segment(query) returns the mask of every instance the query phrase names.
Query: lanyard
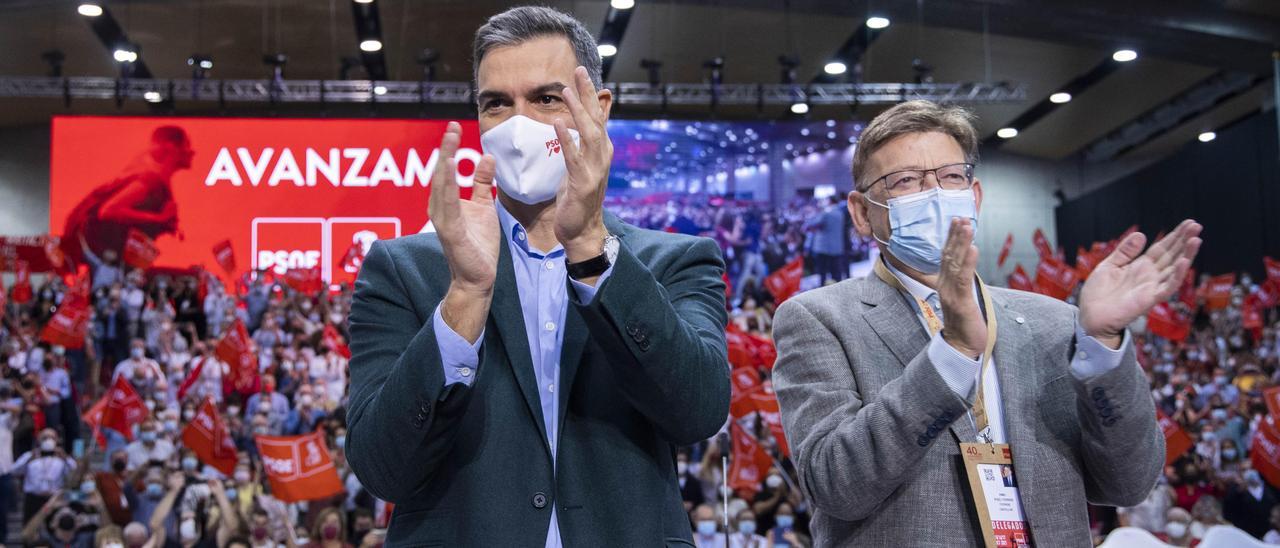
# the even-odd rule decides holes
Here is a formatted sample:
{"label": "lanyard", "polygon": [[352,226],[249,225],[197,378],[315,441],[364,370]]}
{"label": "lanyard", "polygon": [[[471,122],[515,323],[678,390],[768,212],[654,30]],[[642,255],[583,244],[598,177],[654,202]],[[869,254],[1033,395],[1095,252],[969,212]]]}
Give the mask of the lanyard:
{"label": "lanyard", "polygon": [[[978,287],[986,317],[988,330],[986,344],[977,381],[977,392],[971,411],[975,429],[980,434],[987,429],[989,422],[984,402],[983,381],[987,367],[991,359],[997,333],[997,323],[989,293],[980,277],[978,277]],[[931,337],[937,334],[942,328],[942,322],[929,303],[911,294],[883,263],[884,257],[876,261],[873,269],[876,275],[887,284],[913,298],[924,316]]]}

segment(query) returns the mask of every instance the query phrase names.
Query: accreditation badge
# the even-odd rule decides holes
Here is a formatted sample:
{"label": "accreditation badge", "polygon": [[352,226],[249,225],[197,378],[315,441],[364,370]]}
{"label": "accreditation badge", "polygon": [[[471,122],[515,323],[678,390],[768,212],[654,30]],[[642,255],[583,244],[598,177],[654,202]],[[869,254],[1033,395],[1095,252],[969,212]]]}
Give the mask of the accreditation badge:
{"label": "accreditation badge", "polygon": [[1030,534],[1020,501],[1017,479],[1014,473],[1009,444],[961,443],[960,447],[969,481],[971,499],[980,519],[987,548],[1015,548],[1032,546]]}

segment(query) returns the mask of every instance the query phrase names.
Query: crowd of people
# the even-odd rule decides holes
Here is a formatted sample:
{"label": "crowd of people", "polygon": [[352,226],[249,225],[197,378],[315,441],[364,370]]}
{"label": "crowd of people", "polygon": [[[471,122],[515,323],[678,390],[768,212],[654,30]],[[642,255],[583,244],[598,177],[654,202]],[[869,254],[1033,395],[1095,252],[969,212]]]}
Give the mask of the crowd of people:
{"label": "crowd of people", "polygon": [[[91,255],[93,319],[83,350],[42,343],[39,334],[69,290],[59,276],[46,276],[27,303],[7,302],[0,332],[0,513],[22,512],[22,531],[8,532],[6,519],[0,519],[0,539],[19,539],[28,546],[153,547],[378,546],[391,513],[387,504],[364,491],[344,460],[347,360],[322,339],[328,325],[345,337],[351,287],[307,293],[263,276],[247,277],[230,289],[216,278],[132,270],[113,251]],[[1250,463],[1252,436],[1268,412],[1261,390],[1280,382],[1280,318],[1269,316],[1263,330],[1245,330],[1240,317],[1243,300],[1260,287],[1245,273],[1225,310],[1195,309],[1191,335],[1181,344],[1135,330],[1134,340],[1148,370],[1154,403],[1193,438],[1193,447],[1171,464],[1157,487],[1140,506],[1120,509],[1093,508],[1093,522],[1098,539],[1117,526],[1139,526],[1176,545],[1192,545],[1213,525],[1228,524],[1280,545],[1280,496]],[[871,241],[857,237],[839,200],[797,200],[775,209],[752,203],[689,196],[658,202],[610,202],[607,208],[639,227],[711,236],[720,243],[728,268],[730,320],[741,332],[769,337],[775,302],[763,279],[799,256],[822,284],[847,278],[850,263],[868,257]],[[681,491],[698,546],[808,546],[808,508],[792,465],[766,427],[756,424],[755,433],[775,462],[755,488],[724,493],[728,439],[713,439],[681,449],[677,457]],[[328,499],[286,504],[272,496],[254,441],[254,435],[299,435],[321,430],[346,492]],[[235,442],[238,462],[230,476],[200,461],[182,442],[180,432],[209,398],[215,403]],[[118,377],[127,380],[148,409],[132,440],[106,429],[102,447],[81,417]],[[230,368],[214,352],[220,338],[237,319],[251,332],[261,374],[260,390],[248,396],[231,389],[225,378]],[[179,387],[198,369],[199,376],[180,400]]]}

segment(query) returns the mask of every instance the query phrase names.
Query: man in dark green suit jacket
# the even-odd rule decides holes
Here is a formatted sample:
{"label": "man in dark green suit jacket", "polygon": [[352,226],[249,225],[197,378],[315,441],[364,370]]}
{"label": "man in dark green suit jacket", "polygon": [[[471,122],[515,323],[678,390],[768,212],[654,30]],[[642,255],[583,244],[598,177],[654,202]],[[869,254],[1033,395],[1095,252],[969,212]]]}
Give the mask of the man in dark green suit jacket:
{"label": "man in dark green suit jacket", "polygon": [[[362,483],[372,494],[396,504],[387,539],[388,545],[439,546],[640,546],[693,545],[678,486],[674,449],[713,436],[727,418],[729,386],[725,344],[724,268],[717,245],[710,240],[634,228],[601,210],[612,150],[605,127],[612,99],[608,89],[598,90],[600,61],[593,38],[574,18],[548,8],[516,8],[491,18],[477,34],[475,58],[481,129],[488,153],[477,165],[471,199],[461,200],[454,172],[460,127],[451,123],[442,142],[428,210],[437,232],[375,243],[363,263],[350,316],[352,359],[347,459]],[[491,197],[496,172],[498,199]],[[529,133],[548,132],[530,142]]]}

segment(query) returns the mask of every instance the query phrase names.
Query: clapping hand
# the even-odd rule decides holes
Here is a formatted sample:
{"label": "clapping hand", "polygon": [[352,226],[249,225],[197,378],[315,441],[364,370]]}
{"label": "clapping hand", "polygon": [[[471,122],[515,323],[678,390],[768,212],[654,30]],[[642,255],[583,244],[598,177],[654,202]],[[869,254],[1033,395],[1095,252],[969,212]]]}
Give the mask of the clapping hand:
{"label": "clapping hand", "polygon": [[1202,243],[1199,235],[1203,226],[1187,218],[1174,231],[1142,252],[1147,237],[1138,231],[1123,239],[1108,257],[1094,269],[1081,291],[1079,299],[1080,325],[1084,332],[1114,349],[1120,346],[1124,329],[1138,317],[1144,315],[1155,305],[1168,299],[1180,286]]}

